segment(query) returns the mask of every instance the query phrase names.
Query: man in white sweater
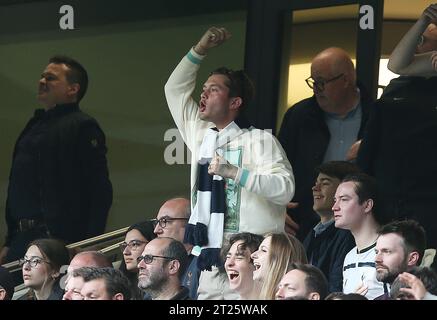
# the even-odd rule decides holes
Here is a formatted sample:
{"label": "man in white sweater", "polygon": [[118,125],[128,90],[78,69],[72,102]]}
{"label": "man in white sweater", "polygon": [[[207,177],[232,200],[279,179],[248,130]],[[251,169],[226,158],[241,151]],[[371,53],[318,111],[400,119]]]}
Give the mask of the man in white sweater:
{"label": "man in white sweater", "polygon": [[220,276],[216,267],[222,266],[217,257],[224,240],[232,233],[247,232],[259,234],[284,231],[286,205],[294,195],[294,178],[291,166],[279,142],[269,133],[265,131],[247,127],[241,117],[241,111],[248,103],[253,95],[253,87],[251,81],[243,71],[233,71],[223,67],[213,71],[203,86],[199,104],[191,96],[194,89],[198,70],[209,49],[218,46],[231,37],[226,29],[213,27],[208,30],[182,60],[173,72],[165,86],[165,94],[171,114],[185,142],[192,153],[191,174],[192,213],[186,233],[185,239],[202,249],[199,259],[199,268],[213,272],[202,271],[199,285],[199,299],[220,299],[225,298],[228,282],[225,274]]}

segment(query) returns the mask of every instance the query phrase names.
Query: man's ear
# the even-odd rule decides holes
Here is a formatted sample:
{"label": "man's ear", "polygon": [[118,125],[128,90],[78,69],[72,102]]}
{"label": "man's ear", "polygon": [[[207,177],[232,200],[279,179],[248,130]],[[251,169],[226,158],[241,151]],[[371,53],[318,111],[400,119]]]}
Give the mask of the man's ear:
{"label": "man's ear", "polygon": [[241,97],[233,97],[232,99],[231,97],[230,108],[232,110],[238,110],[242,104],[243,101]]}
{"label": "man's ear", "polygon": [[172,260],[169,264],[169,272],[170,274],[174,274],[178,273],[180,268],[180,264],[179,260]]}
{"label": "man's ear", "polygon": [[0,300],[4,300],[6,296],[6,290],[2,288],[0,288]]}
{"label": "man's ear", "polygon": [[122,293],[119,293],[115,294],[112,298],[112,300],[124,300],[124,297]]}
{"label": "man's ear", "polygon": [[77,95],[80,89],[80,85],[77,83],[72,83],[74,84],[70,84],[69,87],[68,94],[72,96],[74,95],[78,96]]}
{"label": "man's ear", "polygon": [[368,213],[372,211],[374,203],[373,199],[367,199],[366,201],[365,199],[364,205],[365,203],[364,209],[366,213]]}
{"label": "man's ear", "polygon": [[308,300],[320,300],[320,294],[317,292],[311,292],[308,296]]}
{"label": "man's ear", "polygon": [[419,253],[416,251],[412,251],[414,252],[409,253],[407,262],[408,264],[408,266],[414,266],[419,265],[419,261],[420,257]]}

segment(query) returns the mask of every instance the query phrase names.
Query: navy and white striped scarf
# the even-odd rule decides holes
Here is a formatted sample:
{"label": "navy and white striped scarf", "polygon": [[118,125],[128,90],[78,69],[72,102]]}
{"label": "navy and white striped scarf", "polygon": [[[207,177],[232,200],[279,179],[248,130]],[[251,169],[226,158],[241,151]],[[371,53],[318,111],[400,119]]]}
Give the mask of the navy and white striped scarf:
{"label": "navy and white striped scarf", "polygon": [[225,180],[220,176],[216,175],[212,176],[208,174],[208,167],[212,159],[216,153],[223,157],[223,151],[221,148],[238,136],[243,132],[235,122],[231,122],[227,127],[219,131],[215,128],[208,129],[204,137],[199,150],[196,190],[197,200],[192,211],[189,222],[186,227],[184,242],[198,246],[202,249],[197,263],[200,270],[211,270],[212,266],[220,266],[222,263],[220,257],[220,250],[223,242],[224,222],[226,211]]}

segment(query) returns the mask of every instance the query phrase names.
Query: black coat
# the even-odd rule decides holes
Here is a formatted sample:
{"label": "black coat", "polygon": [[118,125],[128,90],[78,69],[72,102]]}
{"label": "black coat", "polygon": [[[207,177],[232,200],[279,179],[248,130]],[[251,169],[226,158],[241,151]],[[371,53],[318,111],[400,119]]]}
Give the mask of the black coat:
{"label": "black coat", "polygon": [[309,261],[323,272],[328,281],[328,288],[329,292],[342,292],[343,288],[343,265],[345,257],[350,250],[355,246],[355,241],[350,231],[336,228],[333,222],[329,227],[316,237],[314,230],[309,233],[303,242],[307,255]]}
{"label": "black coat", "polygon": [[[313,97],[302,100],[289,109],[285,114],[278,137],[279,140],[282,145],[293,168],[296,188],[293,201],[299,202],[299,207],[293,210],[292,217],[300,226],[298,237],[301,241],[307,235],[311,228],[320,219],[312,209],[313,203],[312,190],[316,177],[315,168],[322,164],[330,139],[330,135],[329,130],[324,119],[324,113],[318,104],[314,95]],[[362,138],[372,102],[365,93],[365,91],[361,89],[361,97],[362,117],[360,129],[358,135],[358,139]]]}
{"label": "black coat", "polygon": [[426,229],[430,247],[437,247],[437,100],[437,76],[428,79],[419,77],[400,77],[392,80],[385,90],[383,96],[377,102],[369,120],[367,131],[362,143],[358,154],[357,163],[365,172],[376,177],[380,197],[378,215],[385,222],[391,220],[408,218],[418,220]]}
{"label": "black coat", "polygon": [[[48,128],[39,145],[37,169],[40,176],[39,192],[41,205],[41,214],[51,236],[56,237],[69,243],[104,233],[107,217],[112,201],[112,187],[109,177],[106,158],[105,136],[95,119],[82,112],[77,104],[66,104],[55,107],[46,121]],[[8,233],[6,241],[6,247],[18,232],[18,220],[20,213],[12,213],[6,201],[6,219],[8,227]],[[44,110],[36,110],[34,117],[30,120],[19,137],[15,147],[12,161],[15,161],[17,144],[45,114]],[[10,195],[8,187],[8,200]]]}

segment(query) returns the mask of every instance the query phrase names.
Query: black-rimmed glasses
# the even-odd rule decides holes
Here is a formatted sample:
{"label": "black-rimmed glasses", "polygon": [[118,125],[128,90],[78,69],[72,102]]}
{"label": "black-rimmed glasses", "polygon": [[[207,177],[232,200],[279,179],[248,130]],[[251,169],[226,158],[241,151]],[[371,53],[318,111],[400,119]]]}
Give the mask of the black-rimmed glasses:
{"label": "black-rimmed glasses", "polygon": [[143,255],[145,256],[140,256],[137,258],[137,262],[138,264],[142,261],[143,261],[147,264],[148,264],[152,263],[154,258],[160,258],[170,260],[175,260],[175,258],[171,257],[162,256],[154,255]]}
{"label": "black-rimmed glasses", "polygon": [[320,92],[324,91],[325,85],[330,82],[334,81],[341,78],[344,74],[343,73],[339,74],[339,75],[327,80],[314,80],[311,76],[306,79],[305,80],[305,81],[310,88],[313,89],[315,88]]}
{"label": "black-rimmed glasses", "polygon": [[128,246],[131,251],[136,251],[140,249],[141,245],[145,244],[146,243],[145,241],[137,240],[131,240],[129,243],[123,242],[119,245],[120,250],[123,252]]}
{"label": "black-rimmed glasses", "polygon": [[153,219],[151,220],[155,228],[158,223],[161,228],[165,228],[168,222],[174,221],[177,220],[190,220],[187,218],[175,218],[167,217],[163,217],[159,219]]}
{"label": "black-rimmed glasses", "polygon": [[26,258],[20,259],[19,258],[19,263],[20,267],[22,267],[26,264],[30,265],[30,267],[34,268],[38,266],[38,264],[45,263],[50,264],[50,262],[41,258],[37,257],[34,257],[30,259],[24,259]]}

